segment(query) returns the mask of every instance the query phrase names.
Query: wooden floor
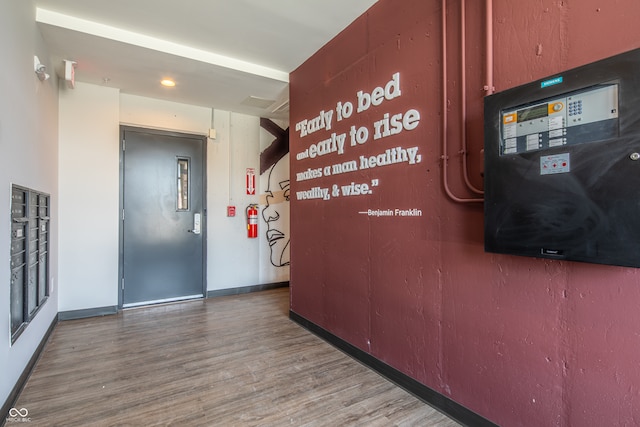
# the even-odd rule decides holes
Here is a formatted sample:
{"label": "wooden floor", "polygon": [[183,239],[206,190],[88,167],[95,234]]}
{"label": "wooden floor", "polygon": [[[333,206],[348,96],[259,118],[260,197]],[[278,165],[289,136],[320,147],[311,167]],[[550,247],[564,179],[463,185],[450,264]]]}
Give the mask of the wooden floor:
{"label": "wooden floor", "polygon": [[29,426],[139,426],[162,425],[197,426],[458,426],[456,423],[288,319],[288,287],[263,292],[130,310],[112,316],[59,322],[33,373],[14,407],[28,409]]}

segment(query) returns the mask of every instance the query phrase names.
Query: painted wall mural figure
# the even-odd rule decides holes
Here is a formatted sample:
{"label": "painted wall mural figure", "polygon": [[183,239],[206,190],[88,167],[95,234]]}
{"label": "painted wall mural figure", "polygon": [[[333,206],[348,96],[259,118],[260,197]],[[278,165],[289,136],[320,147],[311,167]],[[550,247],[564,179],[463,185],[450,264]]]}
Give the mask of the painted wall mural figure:
{"label": "painted wall mural figure", "polygon": [[276,138],[260,155],[260,175],[267,173],[267,187],[265,193],[264,207],[262,211],[262,217],[267,225],[266,232],[266,237],[270,250],[270,262],[275,267],[284,267],[290,264],[289,237],[289,197],[290,193],[289,186],[290,182],[289,175],[289,128],[284,129],[269,119],[261,118],[260,126]]}

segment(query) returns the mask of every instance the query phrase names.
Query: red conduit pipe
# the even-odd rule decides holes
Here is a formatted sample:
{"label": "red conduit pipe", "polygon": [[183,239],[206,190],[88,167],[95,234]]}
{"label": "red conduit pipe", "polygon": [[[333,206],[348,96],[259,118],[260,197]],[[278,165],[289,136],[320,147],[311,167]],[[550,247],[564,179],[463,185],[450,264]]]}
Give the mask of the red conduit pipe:
{"label": "red conduit pipe", "polygon": [[485,12],[485,32],[486,39],[485,43],[486,49],[485,76],[487,80],[487,84],[483,87],[486,93],[485,95],[491,95],[495,90],[493,78],[493,4],[493,0],[485,0],[486,11]]}
{"label": "red conduit pipe", "polygon": [[469,177],[467,157],[468,153],[468,149],[466,133],[467,112],[466,107],[466,0],[461,0],[460,24],[461,50],[461,132],[462,148],[460,153],[462,156],[462,165],[464,181],[468,189],[477,194],[484,194],[483,190],[479,189],[472,184]]}
{"label": "red conduit pipe", "polygon": [[448,126],[447,107],[447,54],[446,50],[447,44],[446,32],[447,28],[446,19],[446,0],[441,0],[442,14],[442,136],[443,184],[445,192],[450,199],[459,203],[465,203],[482,202],[485,200],[481,198],[460,198],[454,195],[451,191],[448,184],[447,164],[448,160],[448,149],[447,130]]}

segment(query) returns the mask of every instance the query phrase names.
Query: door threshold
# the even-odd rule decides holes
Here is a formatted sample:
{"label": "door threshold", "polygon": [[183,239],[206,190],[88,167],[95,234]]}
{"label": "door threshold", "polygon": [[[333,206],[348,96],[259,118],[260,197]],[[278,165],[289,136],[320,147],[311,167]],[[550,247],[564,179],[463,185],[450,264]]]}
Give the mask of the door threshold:
{"label": "door threshold", "polygon": [[179,302],[190,300],[202,299],[205,297],[201,294],[196,295],[184,296],[170,298],[155,300],[140,302],[133,303],[123,304],[123,309],[133,308],[145,306],[155,305],[168,303]]}

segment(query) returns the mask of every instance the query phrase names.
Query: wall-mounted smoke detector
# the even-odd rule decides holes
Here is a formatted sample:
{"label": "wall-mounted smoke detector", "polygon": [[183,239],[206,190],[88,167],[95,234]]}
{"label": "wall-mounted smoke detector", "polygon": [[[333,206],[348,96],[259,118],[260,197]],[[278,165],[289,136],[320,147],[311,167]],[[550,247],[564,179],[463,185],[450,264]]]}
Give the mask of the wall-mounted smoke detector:
{"label": "wall-mounted smoke detector", "polygon": [[65,68],[65,75],[64,77],[68,88],[73,89],[75,88],[75,70],[77,63],[77,62],[69,60],[64,60]]}

